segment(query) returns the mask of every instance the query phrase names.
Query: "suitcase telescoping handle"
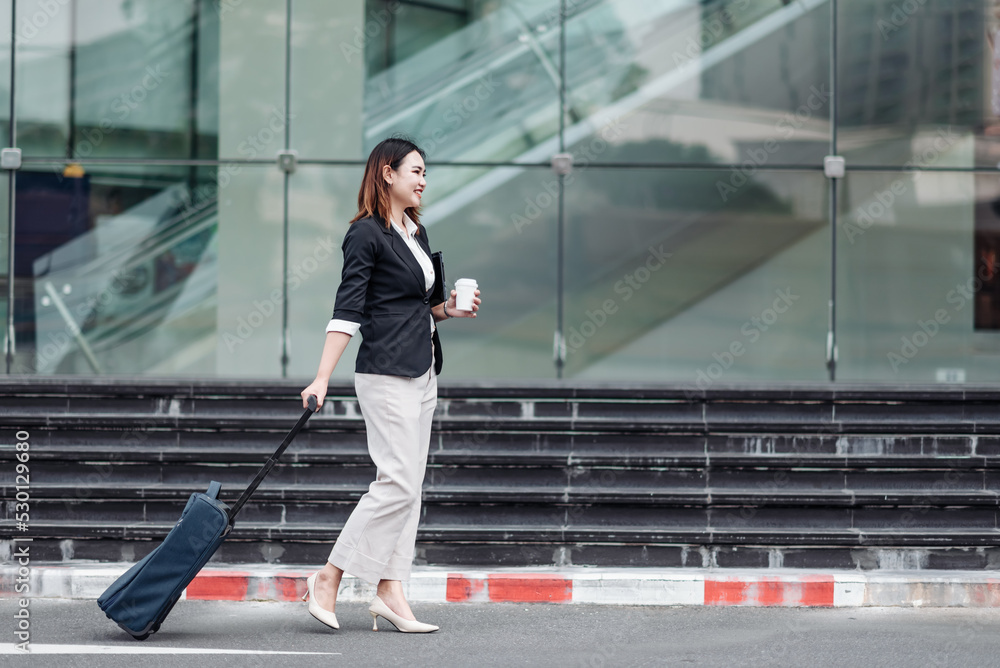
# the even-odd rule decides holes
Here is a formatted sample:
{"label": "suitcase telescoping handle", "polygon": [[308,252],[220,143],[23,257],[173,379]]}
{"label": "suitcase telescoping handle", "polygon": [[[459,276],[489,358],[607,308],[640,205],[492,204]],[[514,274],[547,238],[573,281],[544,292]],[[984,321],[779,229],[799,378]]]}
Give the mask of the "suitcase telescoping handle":
{"label": "suitcase telescoping handle", "polygon": [[229,511],[228,525],[230,530],[233,526],[237,515],[256,490],[262,481],[270,472],[280,457],[317,408],[318,398],[311,394],[308,398],[308,407],[279,446],[260,470],[238,500]]}

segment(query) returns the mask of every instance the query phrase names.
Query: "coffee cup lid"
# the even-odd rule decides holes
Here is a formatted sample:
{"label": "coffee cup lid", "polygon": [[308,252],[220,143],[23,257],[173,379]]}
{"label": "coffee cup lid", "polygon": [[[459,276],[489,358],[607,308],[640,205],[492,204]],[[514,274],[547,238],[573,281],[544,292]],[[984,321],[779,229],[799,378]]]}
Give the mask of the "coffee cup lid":
{"label": "coffee cup lid", "polygon": [[469,284],[469,283],[477,285],[477,283],[475,279],[467,278],[460,278],[456,283],[456,284],[461,283],[465,284]]}

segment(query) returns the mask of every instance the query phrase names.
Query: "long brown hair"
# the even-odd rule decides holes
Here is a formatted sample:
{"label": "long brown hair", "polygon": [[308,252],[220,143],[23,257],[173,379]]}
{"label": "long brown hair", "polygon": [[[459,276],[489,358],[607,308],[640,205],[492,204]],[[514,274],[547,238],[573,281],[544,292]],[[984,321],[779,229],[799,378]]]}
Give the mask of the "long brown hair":
{"label": "long brown hair", "polygon": [[[383,221],[387,229],[391,224],[391,210],[389,186],[382,175],[383,167],[388,164],[393,170],[398,170],[405,157],[415,150],[421,157],[426,159],[425,152],[407,138],[391,137],[380,142],[372,151],[368,158],[363,179],[358,196],[358,213],[349,223],[353,223],[363,218],[372,217]],[[415,223],[419,224],[419,207],[408,207],[403,211]],[[398,221],[402,225],[404,221]]]}

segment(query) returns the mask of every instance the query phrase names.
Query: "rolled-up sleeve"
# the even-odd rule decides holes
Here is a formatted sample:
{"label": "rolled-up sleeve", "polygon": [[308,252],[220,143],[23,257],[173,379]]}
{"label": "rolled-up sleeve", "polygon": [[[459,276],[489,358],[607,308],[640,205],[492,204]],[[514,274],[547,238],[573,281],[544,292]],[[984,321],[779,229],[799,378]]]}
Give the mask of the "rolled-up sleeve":
{"label": "rolled-up sleeve", "polygon": [[[353,223],[345,236],[342,246],[344,257],[341,282],[337,292],[334,311],[330,322],[327,327],[327,331],[344,331],[352,336],[360,325],[365,304],[367,289],[376,258],[376,243],[367,227]],[[353,331],[349,331],[350,324],[354,324]]]}
{"label": "rolled-up sleeve", "polygon": [[326,328],[326,333],[335,332],[343,332],[353,337],[358,331],[360,327],[359,323],[349,321],[340,319],[331,319]]}

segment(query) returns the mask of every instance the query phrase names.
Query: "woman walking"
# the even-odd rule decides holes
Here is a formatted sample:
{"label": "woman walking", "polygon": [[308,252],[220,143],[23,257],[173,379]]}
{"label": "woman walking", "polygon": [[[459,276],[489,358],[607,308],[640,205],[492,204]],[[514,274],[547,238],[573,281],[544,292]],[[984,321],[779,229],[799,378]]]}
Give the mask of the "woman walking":
{"label": "woman walking", "polygon": [[309,395],[315,395],[322,406],[331,375],[351,337],[360,331],[362,337],[355,368],[355,389],[366,426],[369,452],[378,474],[346,522],[323,569],[308,578],[309,613],[335,630],[339,626],[334,612],[337,594],[344,571],[377,586],[377,594],[369,609],[375,631],[379,615],[404,632],[431,632],[439,627],[417,622],[404,596],[401,582],[410,576],[433,415],[437,401],[437,377],[443,361],[435,323],[454,317],[475,317],[481,301],[476,290],[472,311],[458,311],[454,289],[445,303],[430,305],[430,296],[435,278],[426,228],[418,223],[426,172],[423,152],[409,140],[389,138],[375,147],[368,159],[358,198],[358,211],[343,240],[344,261],[341,279],[316,378],[302,393],[304,406]]}

